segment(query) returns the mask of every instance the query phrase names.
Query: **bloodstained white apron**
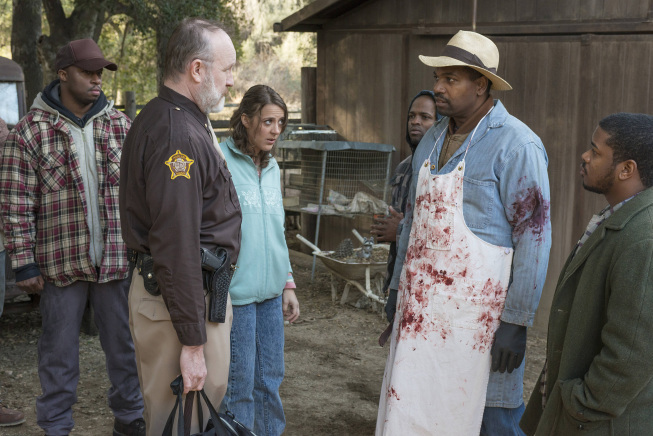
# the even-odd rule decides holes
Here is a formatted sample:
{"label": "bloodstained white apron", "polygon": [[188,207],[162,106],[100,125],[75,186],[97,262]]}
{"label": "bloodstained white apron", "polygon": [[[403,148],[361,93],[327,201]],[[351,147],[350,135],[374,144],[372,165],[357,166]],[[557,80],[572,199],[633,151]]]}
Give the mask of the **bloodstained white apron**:
{"label": "bloodstained white apron", "polygon": [[[465,222],[463,212],[463,180],[467,150],[461,163],[449,174],[432,175],[430,171],[438,161],[427,159],[419,171],[410,237],[399,287],[399,303],[395,317],[382,388],[375,435],[416,435],[479,436],[484,408],[491,361],[490,350],[503,308],[510,275],[513,250],[485,242],[470,231]],[[471,144],[476,128],[469,139]]]}

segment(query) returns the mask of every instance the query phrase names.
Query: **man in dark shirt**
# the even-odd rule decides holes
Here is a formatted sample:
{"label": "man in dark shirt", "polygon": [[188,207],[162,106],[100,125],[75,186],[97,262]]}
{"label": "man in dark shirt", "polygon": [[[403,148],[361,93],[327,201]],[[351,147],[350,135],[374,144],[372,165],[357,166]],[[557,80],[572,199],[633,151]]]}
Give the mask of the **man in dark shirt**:
{"label": "man in dark shirt", "polygon": [[419,143],[424,135],[434,123],[436,119],[435,99],[433,91],[423,90],[414,97],[409,107],[406,131],[406,140],[411,150],[411,154],[398,165],[391,181],[392,188],[392,195],[390,215],[381,219],[377,219],[375,223],[371,228],[371,233],[377,236],[377,242],[390,242],[387,275],[384,287],[384,292],[389,292],[385,309],[388,321],[392,322],[396,310],[397,290],[388,289],[392,278],[396,255],[396,241],[401,232],[401,221],[404,215],[412,177],[412,156]]}
{"label": "man in dark shirt", "polygon": [[[226,390],[230,353],[231,303],[227,308],[226,323],[207,322],[206,298],[202,278],[200,247],[214,251],[218,246],[227,249],[234,265],[238,256],[240,245],[241,210],[231,176],[221,155],[207,115],[222,109],[225,95],[233,84],[232,69],[236,61],[236,53],[230,38],[218,23],[193,17],[183,21],[174,31],[168,43],[164,73],[164,83],[158,97],[149,102],[136,119],[124,145],[121,163],[120,212],[124,238],[129,248],[141,254],[152,254],[153,272],[134,270],[129,301],[131,327],[135,345],[139,376],[146,406],[147,435],[160,435],[175,400],[169,388],[170,383],[180,372],[183,376],[184,393],[204,389],[214,405],[220,404]],[[144,279],[156,279],[160,295],[153,295],[144,288]],[[191,433],[199,431],[195,419]]]}

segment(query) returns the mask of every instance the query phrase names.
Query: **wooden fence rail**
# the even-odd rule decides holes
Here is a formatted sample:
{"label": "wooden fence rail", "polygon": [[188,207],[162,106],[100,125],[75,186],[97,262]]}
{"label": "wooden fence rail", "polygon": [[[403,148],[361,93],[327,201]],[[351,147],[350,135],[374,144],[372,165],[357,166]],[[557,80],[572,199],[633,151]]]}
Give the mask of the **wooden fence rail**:
{"label": "wooden fence rail", "polygon": [[[124,93],[126,101],[124,105],[114,105],[115,108],[124,112],[132,121],[135,117],[138,111],[146,106],[141,104],[136,104],[135,93],[131,91],[127,91]],[[289,111],[289,118],[288,123],[293,124],[297,124],[302,122],[301,117],[301,110],[299,111]],[[214,129],[229,129],[229,120],[211,120],[211,124]],[[238,107],[240,103],[226,103],[224,107]],[[293,117],[290,115],[296,115]]]}

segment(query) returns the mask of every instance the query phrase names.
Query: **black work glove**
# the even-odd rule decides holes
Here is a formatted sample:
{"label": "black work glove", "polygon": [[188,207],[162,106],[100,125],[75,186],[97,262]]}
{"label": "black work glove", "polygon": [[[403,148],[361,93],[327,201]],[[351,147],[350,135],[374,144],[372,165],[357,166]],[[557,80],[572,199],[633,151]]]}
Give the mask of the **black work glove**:
{"label": "black work glove", "polygon": [[491,363],[491,369],[494,373],[497,371],[503,373],[507,370],[509,374],[515,369],[520,367],[525,355],[527,335],[527,327],[501,321],[499,327],[496,332],[494,342],[491,351],[492,362]]}
{"label": "black work glove", "polygon": [[385,311],[387,316],[388,322],[392,322],[396,311],[397,297],[398,291],[393,289],[389,289],[389,293],[387,301],[385,307]]}

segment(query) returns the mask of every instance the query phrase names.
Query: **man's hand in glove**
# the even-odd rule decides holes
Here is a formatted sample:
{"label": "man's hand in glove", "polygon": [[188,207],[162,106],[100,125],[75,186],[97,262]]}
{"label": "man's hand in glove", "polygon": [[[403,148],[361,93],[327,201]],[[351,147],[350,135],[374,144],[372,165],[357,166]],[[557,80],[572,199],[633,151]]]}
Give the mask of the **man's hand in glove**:
{"label": "man's hand in glove", "polygon": [[396,311],[397,297],[398,291],[393,289],[389,289],[389,293],[387,301],[385,307],[385,311],[387,316],[388,322],[392,322]]}
{"label": "man's hand in glove", "polygon": [[501,321],[500,325],[496,332],[494,342],[491,351],[491,355],[492,359],[491,368],[493,372],[497,371],[503,373],[507,370],[509,374],[515,369],[520,367],[525,355],[527,334],[527,327]]}

